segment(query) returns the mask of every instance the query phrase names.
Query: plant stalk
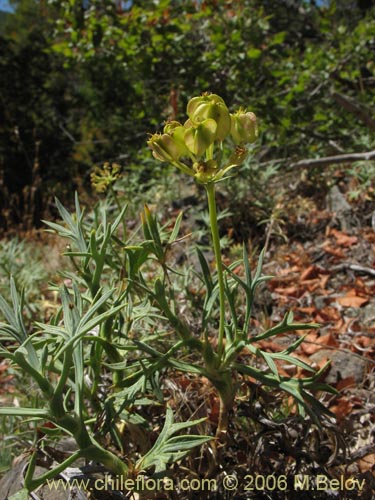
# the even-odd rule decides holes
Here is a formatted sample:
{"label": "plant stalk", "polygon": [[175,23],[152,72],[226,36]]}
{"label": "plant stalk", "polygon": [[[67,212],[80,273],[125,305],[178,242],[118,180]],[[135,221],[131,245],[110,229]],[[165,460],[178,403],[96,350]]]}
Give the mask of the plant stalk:
{"label": "plant stalk", "polygon": [[212,238],[215,257],[218,280],[219,290],[220,314],[217,350],[219,360],[221,359],[223,352],[223,346],[225,322],[225,293],[223,269],[221,257],[220,238],[219,234],[216,203],[215,196],[215,186],[213,182],[206,185],[206,189],[208,201],[209,215]]}

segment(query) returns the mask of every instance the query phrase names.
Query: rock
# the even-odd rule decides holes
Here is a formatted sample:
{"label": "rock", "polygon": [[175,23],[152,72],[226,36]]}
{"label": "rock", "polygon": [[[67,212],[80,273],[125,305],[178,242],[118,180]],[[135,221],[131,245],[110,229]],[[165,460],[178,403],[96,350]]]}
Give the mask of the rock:
{"label": "rock", "polygon": [[10,496],[23,488],[23,474],[29,460],[29,456],[22,456],[14,461],[12,468],[8,473],[4,475],[0,482],[0,500],[7,500]]}
{"label": "rock", "polygon": [[327,359],[331,361],[329,371],[325,378],[325,382],[329,384],[335,384],[341,380],[346,378],[353,377],[355,383],[358,384],[362,382],[365,376],[367,365],[367,361],[359,356],[349,352],[336,350],[326,349],[323,348],[310,356],[310,360],[318,364],[324,360]]}
{"label": "rock", "polygon": [[360,317],[363,322],[364,325],[368,327],[373,326],[375,325],[375,304],[373,303],[369,303],[361,309]]}
{"label": "rock", "polygon": [[355,224],[353,224],[353,215],[351,205],[347,201],[344,195],[343,195],[336,184],[330,190],[326,198],[326,204],[329,211],[334,213],[336,217],[340,224],[342,230],[346,232],[350,230]]}
{"label": "rock", "polygon": [[329,210],[336,213],[340,213],[351,212],[351,208],[350,204],[346,200],[346,199],[339,189],[337,185],[333,185],[327,196],[326,202]]}

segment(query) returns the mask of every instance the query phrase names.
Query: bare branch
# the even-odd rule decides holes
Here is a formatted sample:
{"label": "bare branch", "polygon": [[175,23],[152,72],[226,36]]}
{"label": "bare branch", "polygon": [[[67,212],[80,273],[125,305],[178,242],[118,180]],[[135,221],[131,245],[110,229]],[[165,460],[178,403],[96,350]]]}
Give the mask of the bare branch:
{"label": "bare branch", "polygon": [[304,159],[292,164],[291,167],[309,167],[324,166],[334,164],[346,163],[350,163],[358,161],[367,161],[375,159],[375,150],[371,151],[362,153],[352,153],[333,156],[324,157],[313,159]]}

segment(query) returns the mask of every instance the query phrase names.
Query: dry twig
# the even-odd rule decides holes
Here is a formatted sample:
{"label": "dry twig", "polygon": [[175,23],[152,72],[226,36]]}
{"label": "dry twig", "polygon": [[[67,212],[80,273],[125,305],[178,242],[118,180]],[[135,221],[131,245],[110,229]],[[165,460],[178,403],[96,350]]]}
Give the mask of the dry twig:
{"label": "dry twig", "polygon": [[375,159],[375,150],[367,152],[361,153],[351,153],[339,155],[324,157],[313,159],[304,159],[292,164],[291,167],[309,167],[324,166],[333,164],[346,163],[351,163],[357,161],[367,161]]}

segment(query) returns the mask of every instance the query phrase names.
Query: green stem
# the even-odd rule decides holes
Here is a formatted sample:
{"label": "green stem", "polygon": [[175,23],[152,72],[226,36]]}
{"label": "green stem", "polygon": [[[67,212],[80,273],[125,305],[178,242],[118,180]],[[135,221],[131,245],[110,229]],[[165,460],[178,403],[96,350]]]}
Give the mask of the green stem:
{"label": "green stem", "polygon": [[219,360],[221,359],[223,352],[223,345],[225,321],[225,293],[223,269],[221,257],[220,239],[218,227],[217,213],[215,195],[215,190],[214,183],[210,183],[205,186],[207,193],[209,212],[210,224],[216,264],[218,278],[220,309],[220,318],[218,340],[218,347],[217,349]]}
{"label": "green stem", "polygon": [[[116,192],[113,187],[113,184],[111,184],[110,187],[110,191],[114,199],[120,214],[122,211],[122,209],[121,204]],[[124,215],[121,219],[123,230],[123,240],[124,242],[126,241],[127,231],[126,223]]]}
{"label": "green stem", "polygon": [[183,163],[184,162],[178,161],[171,162],[171,164],[176,167],[184,173],[188,175],[193,176],[194,174],[193,170]]}
{"label": "green stem", "polygon": [[35,467],[36,457],[36,453],[34,453],[28,467],[25,479],[25,485],[29,492],[33,491],[42,485],[47,481],[52,479],[62,472],[78,459],[82,457],[88,460],[94,460],[101,463],[106,468],[118,476],[122,475],[126,479],[128,476],[129,470],[126,464],[121,461],[118,457],[111,452],[104,449],[99,445],[95,443],[91,443],[87,448],[78,450],[57,466],[44,474],[34,479],[33,480],[33,475]]}

